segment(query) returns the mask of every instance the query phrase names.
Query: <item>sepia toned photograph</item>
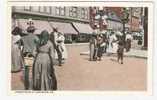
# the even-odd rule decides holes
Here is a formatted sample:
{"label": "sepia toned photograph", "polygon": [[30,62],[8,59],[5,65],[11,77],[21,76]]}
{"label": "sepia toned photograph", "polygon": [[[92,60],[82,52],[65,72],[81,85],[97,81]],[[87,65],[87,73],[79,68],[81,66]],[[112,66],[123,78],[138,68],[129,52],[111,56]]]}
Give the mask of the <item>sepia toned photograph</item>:
{"label": "sepia toned photograph", "polygon": [[119,5],[114,7],[106,6],[11,6],[11,34],[11,58],[11,84],[11,90],[14,91],[21,90],[44,91],[147,91],[148,89],[148,35],[153,33],[148,33],[148,19],[149,7],[124,7]]}

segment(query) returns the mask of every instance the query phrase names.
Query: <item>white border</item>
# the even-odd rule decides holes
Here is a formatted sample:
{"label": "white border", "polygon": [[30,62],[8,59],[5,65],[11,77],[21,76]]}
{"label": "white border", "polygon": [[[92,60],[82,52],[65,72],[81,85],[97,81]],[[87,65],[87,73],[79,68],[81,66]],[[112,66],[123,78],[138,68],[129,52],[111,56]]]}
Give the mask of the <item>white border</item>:
{"label": "white border", "polygon": [[[57,91],[52,94],[46,94],[46,95],[69,95],[73,94],[78,93],[82,95],[98,95],[96,94],[103,95],[131,95],[152,95],[152,76],[153,52],[153,38],[154,26],[153,28],[154,22],[154,15],[153,2],[84,2],[80,3],[76,2],[57,2],[57,6],[113,6],[119,6],[119,5],[123,7],[149,7],[148,16],[148,52],[147,69],[148,67],[147,74],[148,75],[147,77],[148,81],[147,79],[148,85],[147,83],[148,90],[143,92],[139,91],[105,91],[101,92],[97,91],[86,91],[84,92],[80,91],[76,92],[72,91]],[[15,94],[15,92],[14,91],[10,91],[11,87],[10,81],[11,81],[10,77],[11,75],[10,71],[11,59],[9,59],[11,55],[10,50],[11,52],[11,45],[10,47],[11,40],[11,36],[10,32],[11,28],[11,6],[24,6],[28,5],[35,6],[56,6],[56,3],[54,2],[8,2],[7,11],[7,30],[6,37],[7,43],[6,41],[7,49],[7,55],[8,59],[7,66],[7,73],[8,71],[7,77],[9,78],[6,83],[8,84],[6,86],[9,94],[8,95],[20,95],[24,94],[28,95],[37,94],[35,93],[28,94],[26,93],[20,93]],[[46,93],[37,93],[41,95],[41,96],[44,95]]]}

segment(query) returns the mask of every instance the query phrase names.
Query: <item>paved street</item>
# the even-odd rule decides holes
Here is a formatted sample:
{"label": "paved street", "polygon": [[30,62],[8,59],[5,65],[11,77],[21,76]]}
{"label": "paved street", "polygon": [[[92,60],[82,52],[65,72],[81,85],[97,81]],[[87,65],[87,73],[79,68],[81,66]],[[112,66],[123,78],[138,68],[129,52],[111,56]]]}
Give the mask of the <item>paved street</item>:
{"label": "paved street", "polygon": [[[125,57],[124,60],[124,64],[122,65],[116,62],[116,57],[111,56],[113,57],[104,56],[102,61],[98,61],[94,62],[88,60],[88,55],[80,55],[80,52],[83,52],[88,50],[88,46],[87,45],[83,45],[79,46],[69,46],[67,47],[68,51],[68,59],[65,64],[61,67],[57,66],[55,66],[55,71],[58,83],[58,90],[146,90],[146,88],[147,82],[146,84],[147,61],[148,60],[144,59],[129,57]],[[21,72],[17,73],[13,73],[12,76],[12,89],[23,89],[23,84],[21,78],[20,78],[22,74]]]}

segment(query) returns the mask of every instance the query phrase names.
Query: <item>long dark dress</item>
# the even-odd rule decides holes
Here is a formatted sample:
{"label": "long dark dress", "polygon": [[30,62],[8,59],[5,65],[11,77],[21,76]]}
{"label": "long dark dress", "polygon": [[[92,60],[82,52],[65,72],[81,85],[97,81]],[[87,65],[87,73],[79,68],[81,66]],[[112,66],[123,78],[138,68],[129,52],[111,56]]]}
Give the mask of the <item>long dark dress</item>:
{"label": "long dark dress", "polygon": [[54,52],[54,48],[51,42],[49,41],[48,40],[47,44],[44,45],[37,48],[37,53],[33,66],[33,89],[36,90],[56,90],[57,88],[57,83],[55,74],[53,66]]}
{"label": "long dark dress", "polygon": [[103,48],[105,48],[100,45],[103,43],[103,40],[100,36],[97,41],[98,52],[97,56],[100,58],[101,58],[103,53]]}
{"label": "long dark dress", "polygon": [[96,40],[93,36],[90,40],[89,48],[90,50],[90,60],[94,60],[94,51],[96,44]]}
{"label": "long dark dress", "polygon": [[126,41],[126,50],[127,52],[130,51],[131,45],[131,41],[132,40],[128,39]]}

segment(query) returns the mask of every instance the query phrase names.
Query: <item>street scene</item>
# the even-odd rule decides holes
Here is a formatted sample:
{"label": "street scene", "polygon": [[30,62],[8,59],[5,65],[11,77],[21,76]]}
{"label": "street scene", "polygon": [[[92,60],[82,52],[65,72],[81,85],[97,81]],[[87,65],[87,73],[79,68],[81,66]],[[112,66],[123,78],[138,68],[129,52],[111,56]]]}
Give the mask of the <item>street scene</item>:
{"label": "street scene", "polygon": [[68,91],[72,90],[77,91],[125,91],[147,91],[147,63],[148,55],[147,57],[148,46],[147,42],[148,34],[148,7],[59,7],[51,6],[53,7],[41,6],[14,6],[12,9],[12,28],[11,35],[12,33],[11,54],[12,59],[11,72],[11,88],[13,91],[20,90],[27,90],[58,91],[63,90]]}

